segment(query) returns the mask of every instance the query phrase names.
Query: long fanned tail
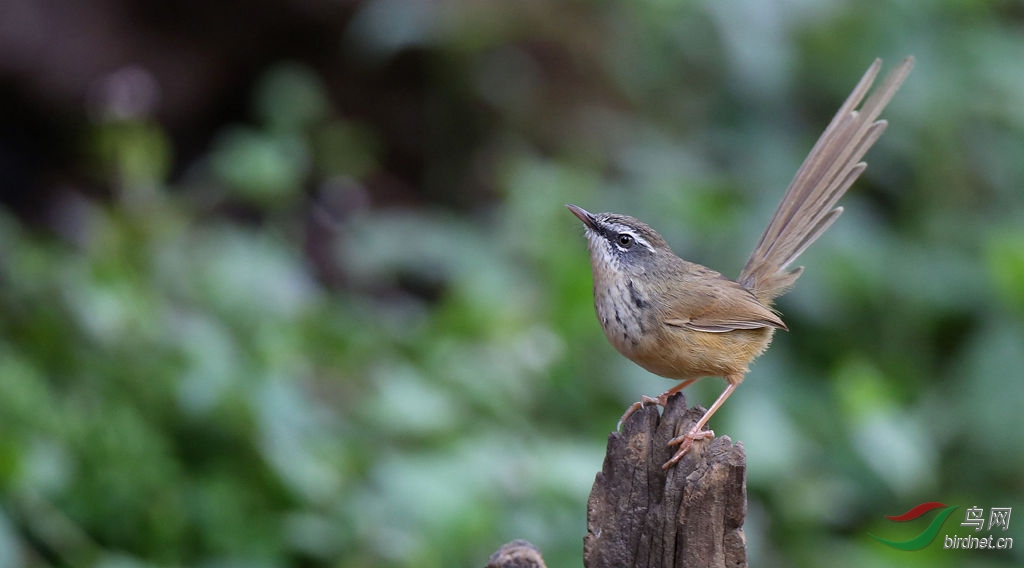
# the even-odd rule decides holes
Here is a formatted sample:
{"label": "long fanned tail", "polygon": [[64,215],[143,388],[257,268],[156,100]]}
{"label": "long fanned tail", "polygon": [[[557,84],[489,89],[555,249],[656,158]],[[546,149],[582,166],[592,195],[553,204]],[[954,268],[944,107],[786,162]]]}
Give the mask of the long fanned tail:
{"label": "long fanned tail", "polygon": [[887,127],[887,121],[877,119],[909,73],[914,63],[913,57],[908,57],[887,76],[882,84],[864,103],[860,110],[855,109],[864,99],[879,72],[882,62],[876,59],[849,96],[816,143],[796,174],[758,243],[740,274],[738,282],[754,293],[762,302],[769,303],[789,289],[801,274],[802,267],[787,270],[790,264],[828,228],[843,211],[835,204],[865,169],[866,163],[859,161]]}

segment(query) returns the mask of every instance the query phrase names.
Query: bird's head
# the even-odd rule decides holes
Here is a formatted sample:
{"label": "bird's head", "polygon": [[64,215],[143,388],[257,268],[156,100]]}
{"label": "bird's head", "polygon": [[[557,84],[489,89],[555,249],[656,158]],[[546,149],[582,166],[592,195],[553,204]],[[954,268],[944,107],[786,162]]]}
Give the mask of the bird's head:
{"label": "bird's head", "polygon": [[665,255],[675,257],[663,237],[646,224],[632,217],[613,213],[591,213],[575,205],[567,205],[570,211],[584,223],[595,278],[599,276],[599,270],[608,270],[627,275],[650,273]]}

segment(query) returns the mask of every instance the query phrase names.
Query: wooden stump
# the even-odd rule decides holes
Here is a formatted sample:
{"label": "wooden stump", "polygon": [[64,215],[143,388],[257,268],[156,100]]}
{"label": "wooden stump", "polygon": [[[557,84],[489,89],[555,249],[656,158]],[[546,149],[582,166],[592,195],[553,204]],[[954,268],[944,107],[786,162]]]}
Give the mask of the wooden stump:
{"label": "wooden stump", "polygon": [[[667,406],[661,415],[656,407],[644,408],[631,415],[620,432],[610,433],[602,471],[597,474],[588,502],[587,517],[588,532],[584,539],[584,566],[588,568],[646,568],[663,567],[686,568],[738,568],[747,566],[745,540],[742,526],[746,512],[745,454],[741,443],[734,444],[727,436],[695,442],[689,453],[672,468],[663,471],[662,467],[675,451],[666,445],[670,439],[689,430],[705,412],[700,406],[687,410],[684,395],[678,394],[669,399]],[[488,568],[544,568],[543,560],[538,549],[524,541],[513,541],[502,547],[489,559]]]}
{"label": "wooden stump", "polygon": [[666,471],[661,468],[674,451],[666,445],[671,438],[688,430],[702,416],[704,409],[697,407],[687,410],[683,394],[677,394],[670,399],[662,416],[655,407],[642,408],[627,420],[621,431],[610,433],[603,469],[596,477],[588,503],[588,532],[584,539],[584,565],[589,568],[626,567],[742,567],[747,565],[744,534],[742,526],[746,512],[745,458],[742,444],[735,444],[726,436],[696,442],[688,454],[675,466]]}
{"label": "wooden stump", "polygon": [[519,539],[505,544],[489,558],[486,568],[547,568],[539,550],[527,541]]}

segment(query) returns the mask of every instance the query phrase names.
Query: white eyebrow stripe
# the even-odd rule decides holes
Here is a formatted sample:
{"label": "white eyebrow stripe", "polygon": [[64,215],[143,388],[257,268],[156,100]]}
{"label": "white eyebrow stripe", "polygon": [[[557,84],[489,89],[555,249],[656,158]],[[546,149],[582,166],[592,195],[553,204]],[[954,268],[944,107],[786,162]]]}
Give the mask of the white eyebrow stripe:
{"label": "white eyebrow stripe", "polygon": [[642,245],[652,252],[654,252],[653,248],[647,240],[640,236],[631,228],[625,225],[614,223],[610,227],[618,233],[625,233],[631,235],[635,241]]}

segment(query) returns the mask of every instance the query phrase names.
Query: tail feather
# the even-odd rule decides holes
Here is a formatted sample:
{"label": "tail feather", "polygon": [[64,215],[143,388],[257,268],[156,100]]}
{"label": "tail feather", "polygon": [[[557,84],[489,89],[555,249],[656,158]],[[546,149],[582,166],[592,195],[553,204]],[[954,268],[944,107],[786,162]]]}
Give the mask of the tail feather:
{"label": "tail feather", "polygon": [[737,280],[763,301],[770,302],[790,288],[801,273],[801,268],[786,270],[835,220],[843,210],[836,203],[865,169],[866,164],[860,160],[887,127],[886,121],[877,119],[911,70],[914,60],[908,57],[885,78],[880,87],[867,98],[860,110],[855,109],[865,98],[881,68],[881,60],[875,60],[836,114],[799,169]]}

